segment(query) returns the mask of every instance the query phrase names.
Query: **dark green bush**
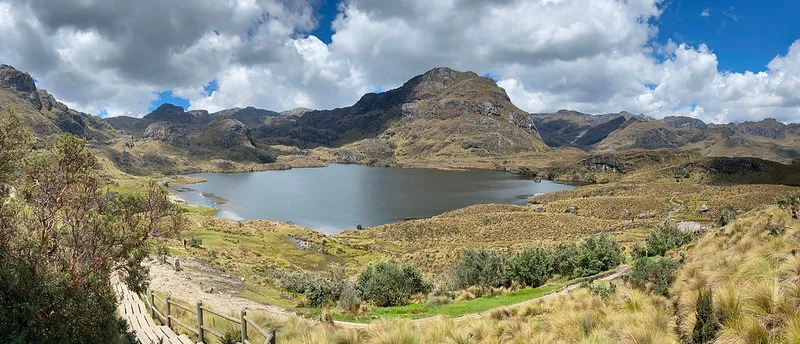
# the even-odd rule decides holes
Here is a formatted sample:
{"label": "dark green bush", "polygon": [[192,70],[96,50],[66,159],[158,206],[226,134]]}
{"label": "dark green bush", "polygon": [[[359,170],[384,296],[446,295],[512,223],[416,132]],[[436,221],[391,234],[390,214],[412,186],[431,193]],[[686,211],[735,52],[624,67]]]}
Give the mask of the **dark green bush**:
{"label": "dark green bush", "polygon": [[616,291],[616,286],[613,282],[609,282],[605,283],[594,281],[589,281],[586,286],[592,294],[598,296],[608,303],[611,297]]}
{"label": "dark green bush", "polygon": [[187,244],[189,247],[198,248],[202,246],[202,240],[198,238],[194,237],[190,237],[187,241]]}
{"label": "dark green bush", "polygon": [[674,280],[674,272],[679,268],[680,264],[672,259],[664,257],[646,257],[638,259],[634,262],[631,274],[629,278],[633,285],[641,289],[649,289],[658,294],[667,295],[668,289]]}
{"label": "dark green bush", "polygon": [[700,291],[696,304],[696,322],[693,329],[692,336],[693,342],[696,344],[702,344],[711,342],[715,337],[719,326],[715,314],[712,294],[710,290]]}
{"label": "dark green bush", "polygon": [[423,279],[418,269],[410,265],[403,263],[396,263],[387,261],[383,261],[367,267],[359,276],[357,288],[361,293],[364,299],[374,302],[378,306],[382,307],[391,306],[402,305],[406,304],[412,295],[419,293],[428,293],[432,288],[432,284]]}
{"label": "dark green bush", "polygon": [[632,255],[634,259],[645,257],[663,256],[670,250],[680,247],[691,242],[697,237],[698,233],[683,231],[673,226],[664,225],[653,229],[648,235],[644,245],[638,244],[632,249]]}
{"label": "dark green bush", "polygon": [[553,250],[554,272],[564,276],[572,276],[574,275],[578,265],[578,261],[580,257],[580,250],[578,245],[573,243],[574,244],[560,244]]}
{"label": "dark green bush", "polygon": [[498,287],[508,285],[510,281],[505,269],[506,261],[506,255],[502,253],[484,249],[469,249],[463,253],[460,259],[454,266],[452,270],[453,288],[461,289],[473,286]]}
{"label": "dark green bush", "polygon": [[526,286],[537,287],[545,283],[552,275],[554,268],[554,256],[552,251],[539,247],[532,247],[524,250],[518,254],[511,257],[508,261],[507,268],[509,276],[512,280],[520,283]]}
{"label": "dark green bush", "polygon": [[578,246],[578,256],[575,274],[580,277],[590,276],[616,267],[623,262],[623,257],[618,242],[607,234],[591,235],[584,239]]}
{"label": "dark green bush", "polygon": [[321,307],[327,304],[332,304],[339,300],[344,284],[340,275],[330,273],[296,272],[298,273],[285,273],[279,277],[282,286],[288,291],[305,295],[308,301],[309,306],[314,307]]}

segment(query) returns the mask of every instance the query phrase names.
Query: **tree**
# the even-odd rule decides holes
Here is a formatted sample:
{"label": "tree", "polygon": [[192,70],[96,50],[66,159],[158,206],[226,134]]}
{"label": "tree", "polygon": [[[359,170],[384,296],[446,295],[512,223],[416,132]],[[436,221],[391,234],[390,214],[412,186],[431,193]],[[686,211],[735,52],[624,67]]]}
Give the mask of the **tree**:
{"label": "tree", "polygon": [[696,305],[696,321],[693,329],[692,336],[694,343],[699,344],[711,342],[715,337],[718,330],[718,325],[714,310],[712,293],[711,290],[700,291]]}
{"label": "tree", "polygon": [[418,269],[405,263],[396,263],[388,261],[382,261],[368,267],[359,275],[357,287],[364,299],[374,302],[378,306],[383,307],[401,305],[406,304],[413,295],[419,293],[428,293],[432,288],[432,284],[423,279]]}
{"label": "tree", "polygon": [[112,274],[116,275],[134,291],[142,292],[147,286],[147,270],[140,264],[147,256],[147,240],[153,235],[162,235],[175,231],[182,221],[168,221],[168,217],[179,216],[174,205],[168,201],[166,190],[151,184],[146,192],[121,193],[108,191],[98,173],[96,159],[83,140],[70,136],[60,138],[52,148],[35,151],[30,150],[20,127],[7,119],[0,122],[0,147],[18,146],[18,153],[2,153],[14,160],[0,163],[5,187],[16,192],[0,194],[0,312],[3,316],[0,326],[0,342],[19,343],[114,343],[120,328],[116,313],[116,298],[111,283]]}
{"label": "tree", "polygon": [[511,279],[519,282],[526,286],[537,287],[545,283],[550,277],[554,269],[553,253],[550,250],[539,247],[532,247],[526,249],[509,259],[508,264],[508,268]]}

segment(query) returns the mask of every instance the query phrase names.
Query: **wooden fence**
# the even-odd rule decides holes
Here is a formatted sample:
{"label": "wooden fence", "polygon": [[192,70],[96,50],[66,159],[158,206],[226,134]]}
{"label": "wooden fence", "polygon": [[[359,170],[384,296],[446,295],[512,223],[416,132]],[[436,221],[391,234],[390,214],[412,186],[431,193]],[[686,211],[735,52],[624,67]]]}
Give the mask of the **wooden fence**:
{"label": "wooden fence", "polygon": [[[151,290],[148,293],[148,303],[152,313],[153,318],[158,318],[170,328],[174,329],[173,325],[178,325],[197,335],[199,342],[205,343],[206,334],[210,334],[222,340],[224,334],[210,327],[204,326],[204,314],[208,313],[235,324],[241,328],[241,343],[246,344],[254,344],[249,338],[248,330],[253,330],[265,338],[263,344],[276,344],[276,328],[263,329],[252,319],[248,317],[246,309],[242,309],[239,318],[219,313],[204,306],[202,302],[198,302],[195,308],[178,303],[174,301],[168,295],[163,299],[159,297]],[[193,315],[196,317],[196,324],[192,325],[184,323],[175,316],[172,311],[172,307],[176,307]],[[165,306],[165,315],[156,306],[156,300]]]}

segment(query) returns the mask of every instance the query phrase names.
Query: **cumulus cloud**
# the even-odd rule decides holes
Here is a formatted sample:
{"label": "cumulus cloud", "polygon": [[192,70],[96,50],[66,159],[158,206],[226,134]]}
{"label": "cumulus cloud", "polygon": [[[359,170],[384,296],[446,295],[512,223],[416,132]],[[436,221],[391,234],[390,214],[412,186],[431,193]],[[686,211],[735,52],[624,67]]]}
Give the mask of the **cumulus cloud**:
{"label": "cumulus cloud", "polygon": [[[713,47],[656,41],[659,17],[666,3],[661,0],[537,0],[463,0],[419,1],[344,0],[332,27],[334,33],[330,45],[307,33],[317,27],[316,1],[287,0],[109,1],[52,2],[41,0],[0,0],[0,16],[12,19],[0,23],[0,60],[32,73],[43,86],[75,108],[94,113],[107,108],[109,114],[143,114],[157,92],[167,90],[190,100],[192,109],[218,110],[236,106],[256,106],[277,111],[295,107],[329,108],[350,105],[368,90],[395,88],[413,76],[440,65],[494,76],[518,106],[534,113],[565,108],[597,113],[628,111],[658,116],[687,115],[710,121],[757,120],[770,115],[784,121],[800,121],[800,80],[800,41],[794,43],[785,54],[777,55],[763,71],[737,73],[720,71]],[[219,88],[209,95],[202,86],[215,79]]]}
{"label": "cumulus cloud", "polygon": [[709,17],[711,16],[710,12],[711,10],[710,8],[706,8],[701,12],[700,16],[703,17]]}

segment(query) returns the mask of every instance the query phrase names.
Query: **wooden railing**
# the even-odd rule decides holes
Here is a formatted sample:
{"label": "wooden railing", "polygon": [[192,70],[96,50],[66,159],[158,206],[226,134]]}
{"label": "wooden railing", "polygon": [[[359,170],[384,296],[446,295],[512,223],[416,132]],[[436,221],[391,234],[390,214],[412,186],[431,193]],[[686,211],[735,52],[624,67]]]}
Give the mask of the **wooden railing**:
{"label": "wooden railing", "polygon": [[[169,295],[163,299],[159,297],[151,290],[148,293],[148,304],[151,310],[153,318],[158,318],[170,328],[174,328],[174,325],[178,325],[195,334],[200,342],[205,343],[206,334],[212,335],[220,339],[224,338],[224,334],[210,327],[204,325],[204,314],[208,313],[225,320],[240,326],[241,332],[241,343],[246,344],[255,344],[250,340],[251,336],[248,333],[248,329],[252,329],[264,338],[263,344],[276,344],[276,328],[263,329],[254,320],[247,315],[247,309],[242,309],[238,318],[220,313],[204,306],[202,302],[198,302],[195,309],[177,302],[173,301]],[[172,307],[176,307],[195,316],[197,320],[196,327],[182,322],[172,313]],[[156,300],[164,305],[166,315],[160,311],[156,305]]]}

